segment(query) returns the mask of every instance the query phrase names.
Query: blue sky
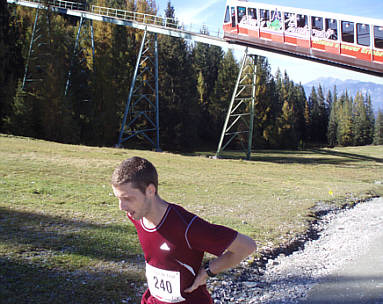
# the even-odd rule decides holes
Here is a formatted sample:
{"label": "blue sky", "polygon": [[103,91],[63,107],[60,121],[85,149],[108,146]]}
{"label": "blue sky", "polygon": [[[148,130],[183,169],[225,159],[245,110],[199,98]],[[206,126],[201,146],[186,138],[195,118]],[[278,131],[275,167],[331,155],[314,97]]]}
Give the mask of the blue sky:
{"label": "blue sky", "polygon": [[[372,81],[383,85],[383,78],[376,77],[341,69],[315,63],[309,63],[305,61],[283,56],[269,56],[268,60],[271,66],[273,75],[278,67],[282,71],[286,70],[291,79],[297,82],[302,82],[303,84],[320,77],[334,77],[342,80],[351,79],[363,81]],[[372,18],[383,19],[383,0],[284,0],[263,0],[259,2],[264,3],[325,11]],[[179,0],[171,0],[171,3],[175,10],[176,17],[182,22],[186,24],[206,24],[212,33],[217,31],[222,28],[222,23],[226,2],[225,0],[195,0],[191,1]],[[166,8],[168,0],[157,0],[159,14],[163,15]],[[240,53],[236,55],[240,58]]]}

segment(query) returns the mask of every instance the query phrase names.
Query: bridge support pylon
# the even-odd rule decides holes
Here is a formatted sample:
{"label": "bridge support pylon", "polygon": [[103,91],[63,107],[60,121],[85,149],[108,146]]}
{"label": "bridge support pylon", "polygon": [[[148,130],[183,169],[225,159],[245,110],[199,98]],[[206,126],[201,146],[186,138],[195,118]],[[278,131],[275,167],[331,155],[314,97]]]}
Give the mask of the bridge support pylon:
{"label": "bridge support pylon", "polygon": [[92,64],[94,69],[95,63],[94,65],[95,55],[94,33],[93,26],[93,21],[85,19],[83,15],[81,16],[77,33],[74,47],[70,65],[67,78],[64,95],[67,96],[70,89],[72,78],[71,80],[72,72],[74,66],[74,62],[76,57],[81,57],[81,53],[85,51],[81,45],[80,41],[82,37],[81,35],[85,33],[86,36],[83,38],[89,38],[89,31],[90,33],[91,44],[92,52]]}
{"label": "bridge support pylon", "polygon": [[[44,63],[46,61],[41,58],[41,53],[43,53],[46,48],[49,41],[49,12],[41,14],[40,7],[37,7],[35,17],[29,48],[26,61],[22,85],[22,91],[29,91],[33,90],[33,84],[38,83],[42,83],[45,78],[45,73],[46,67]],[[46,20],[42,18],[45,16]]]}
{"label": "bridge support pylon", "polygon": [[254,110],[256,90],[257,55],[248,55],[248,49],[246,49],[242,60],[240,69],[225,121],[216,154],[216,158],[219,158],[224,149],[226,149],[235,138],[237,139],[236,144],[240,145],[246,153],[246,159],[250,160],[254,127]]}
{"label": "bridge support pylon", "polygon": [[157,34],[150,34],[145,30],[137,60],[127,102],[119,135],[117,147],[122,147],[122,144],[136,137],[140,140],[144,139],[148,141],[156,151],[161,151],[159,144],[159,107],[158,84],[158,47]]}

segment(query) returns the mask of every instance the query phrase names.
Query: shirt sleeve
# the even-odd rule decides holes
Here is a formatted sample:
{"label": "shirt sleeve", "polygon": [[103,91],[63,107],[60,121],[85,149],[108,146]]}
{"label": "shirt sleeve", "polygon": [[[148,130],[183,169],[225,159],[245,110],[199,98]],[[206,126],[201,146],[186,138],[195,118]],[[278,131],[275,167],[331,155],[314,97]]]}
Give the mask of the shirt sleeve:
{"label": "shirt sleeve", "polygon": [[237,236],[237,231],[227,227],[219,225],[212,224],[198,217],[197,216],[190,226],[187,232],[186,236],[190,245],[192,249],[200,251],[207,252],[216,256],[220,256],[231,244]]}

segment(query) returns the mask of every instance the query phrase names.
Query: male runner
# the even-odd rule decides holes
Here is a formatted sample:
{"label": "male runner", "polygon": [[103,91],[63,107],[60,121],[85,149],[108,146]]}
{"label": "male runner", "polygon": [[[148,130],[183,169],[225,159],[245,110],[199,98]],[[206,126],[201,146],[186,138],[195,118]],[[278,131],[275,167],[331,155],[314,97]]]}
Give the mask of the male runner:
{"label": "male runner", "polygon": [[[120,210],[124,211],[135,226],[144,253],[146,264],[146,275],[148,283],[148,288],[142,297],[141,304],[161,304],[170,303],[193,304],[212,304],[213,302],[207,290],[206,285],[207,278],[236,265],[256,249],[256,244],[252,239],[229,228],[223,226],[211,224],[177,205],[169,203],[161,199],[158,193],[158,176],[155,168],[148,160],[138,157],[133,157],[122,162],[115,170],[112,176],[112,186],[114,194],[118,198]],[[205,267],[200,267],[205,251],[218,257],[209,262]]]}

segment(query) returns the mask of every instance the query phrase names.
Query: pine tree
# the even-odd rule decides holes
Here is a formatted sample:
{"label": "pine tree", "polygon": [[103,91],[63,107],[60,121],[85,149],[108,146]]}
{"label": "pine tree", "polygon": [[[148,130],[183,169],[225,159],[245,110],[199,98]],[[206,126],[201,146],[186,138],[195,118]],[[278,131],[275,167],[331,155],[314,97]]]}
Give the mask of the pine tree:
{"label": "pine tree", "polygon": [[333,100],[334,102],[337,101],[338,97],[337,89],[336,85],[334,85],[332,97],[333,97]]}
{"label": "pine tree", "polygon": [[275,80],[275,98],[274,102],[275,106],[275,110],[274,112],[276,116],[278,116],[280,111],[281,111],[283,103],[283,95],[282,97],[283,92],[282,81],[283,79],[281,71],[280,71],[278,67],[274,78]]}
{"label": "pine tree", "polygon": [[[93,127],[87,129],[90,144],[105,145],[115,145],[118,140],[118,135],[120,130],[127,101],[139,50],[143,36],[143,32],[131,28],[105,23],[94,23],[94,32],[96,51],[95,66],[93,74],[91,86],[92,90],[92,96],[90,104],[91,112],[89,126]],[[136,11],[140,13],[147,13],[152,14],[156,11],[155,4],[151,2],[145,1],[130,2],[126,3],[123,2],[116,5],[117,7]],[[128,147],[146,146],[147,142],[142,138],[134,138],[126,143]],[[143,119],[137,123],[139,128],[143,128],[148,122]],[[141,78],[136,81],[135,91],[138,86],[143,86]],[[142,101],[137,107],[144,106],[145,101]],[[128,124],[134,116],[129,116],[127,122]],[[147,41],[152,38],[148,33]],[[144,93],[139,90],[137,94]],[[90,130],[94,135],[89,134]],[[154,70],[150,72],[154,74]]]}
{"label": "pine tree", "polygon": [[309,128],[309,136],[310,142],[317,143],[319,142],[318,137],[319,137],[318,133],[318,129],[319,113],[318,99],[316,89],[313,85],[308,101],[309,114],[310,120],[309,118],[310,123]]}
{"label": "pine tree", "polygon": [[256,147],[266,147],[275,143],[269,141],[276,133],[275,126],[275,117],[272,112],[273,108],[273,102],[275,99],[275,83],[270,71],[270,65],[265,57],[258,56],[257,61],[257,71],[254,112],[254,137],[253,142]]}
{"label": "pine tree", "polygon": [[372,107],[371,95],[367,95],[366,98],[365,104],[366,108],[367,120],[368,120],[367,127],[367,136],[368,140],[367,140],[366,144],[372,144],[374,139],[374,134],[375,116],[373,106]]}
{"label": "pine tree", "polygon": [[320,144],[327,143],[327,135],[328,119],[329,111],[326,105],[322,88],[319,84],[317,91],[313,86],[309,100],[310,110],[310,116],[311,124],[310,128],[311,138],[313,143]]}
{"label": "pine tree", "polygon": [[[197,80],[191,62],[191,55],[187,45],[183,39],[175,38],[168,36],[161,36],[159,40],[159,69],[161,72],[159,82],[160,111],[161,147],[174,150],[179,149],[191,149],[196,145],[197,139],[197,128],[199,124],[198,117],[198,103]],[[174,9],[169,2],[165,15],[169,18],[174,18]]]}
{"label": "pine tree", "polygon": [[277,119],[278,135],[278,148],[286,147],[293,148],[297,147],[299,140],[296,131],[298,116],[297,110],[298,106],[296,98],[296,93],[294,84],[290,81],[286,71],[282,80],[282,84],[279,95],[283,102],[283,105],[280,111],[280,113]]}
{"label": "pine tree", "polygon": [[11,108],[10,112],[4,119],[4,130],[9,133],[16,135],[31,136],[35,136],[34,129],[34,114],[37,110],[34,103],[31,102],[31,99],[25,98],[25,93],[22,89],[22,83],[20,79],[16,92],[16,93],[11,104]]}
{"label": "pine tree", "polygon": [[334,101],[331,106],[328,129],[327,134],[328,144],[331,148],[337,145],[337,139],[338,119],[338,111],[339,105],[337,101]]}
{"label": "pine tree", "polygon": [[193,65],[197,75],[201,73],[204,80],[203,86],[205,87],[204,93],[202,97],[201,104],[205,110],[207,109],[210,101],[210,96],[214,88],[218,73],[218,69],[221,61],[223,57],[223,52],[221,48],[203,43],[196,43],[196,45],[193,49],[192,53]]}
{"label": "pine tree", "polygon": [[[20,29],[16,21],[16,18],[9,13],[9,9],[6,1],[1,1],[0,4],[0,131],[12,132],[12,123],[10,120],[10,116],[12,116],[12,105],[19,79],[21,78],[24,66],[21,50]],[[8,129],[4,129],[4,123],[7,120],[6,127]]]}
{"label": "pine tree", "polygon": [[353,135],[352,131],[353,127],[352,106],[353,102],[352,98],[350,98],[347,93],[341,96],[340,101],[340,106],[338,114],[338,122],[337,137],[337,141],[340,145],[344,146],[348,146],[352,145],[353,141]]}
{"label": "pine tree", "polygon": [[296,104],[296,126],[295,126],[297,137],[301,144],[302,146],[304,143],[306,138],[306,134],[305,113],[305,106],[307,102],[307,101],[304,88],[301,84],[295,86]]}
{"label": "pine tree", "polygon": [[[62,16],[53,14],[50,10],[40,10],[38,22],[39,38],[34,42],[32,55],[29,61],[28,72],[23,93],[20,81],[18,90],[12,104],[12,108],[15,112],[10,115],[9,123],[18,134],[58,141],[62,141],[71,140],[76,137],[74,129],[76,124],[71,119],[71,111],[63,101],[63,94],[65,85],[66,67],[68,38],[66,27],[64,25],[64,20]],[[22,35],[31,37],[33,23],[28,21],[34,20],[34,13],[20,9],[20,14],[23,19],[25,33]],[[25,43],[25,48],[29,47],[29,43]],[[64,134],[68,135],[64,139]]]}
{"label": "pine tree", "polygon": [[364,100],[362,95],[358,92],[354,100],[353,107],[353,144],[358,146],[365,145],[369,142],[369,123],[366,109]]}
{"label": "pine tree", "polygon": [[327,97],[327,102],[329,106],[329,119],[327,133],[327,141],[329,146],[332,147],[336,146],[338,144],[337,140],[338,124],[338,119],[340,103],[337,99],[336,85],[335,87],[334,85],[333,94],[329,89]]}
{"label": "pine tree", "polygon": [[295,121],[293,106],[286,100],[283,105],[281,114],[277,121],[280,141],[279,140],[280,148],[296,148],[298,143],[296,134],[294,126]]}
{"label": "pine tree", "polygon": [[383,145],[383,110],[380,109],[377,114],[377,116],[375,122],[374,141],[374,145]]}
{"label": "pine tree", "polygon": [[204,97],[206,93],[206,83],[203,76],[203,73],[200,71],[198,74],[197,83],[198,97],[199,103],[201,106],[204,102]]}
{"label": "pine tree", "polygon": [[303,133],[303,139],[305,143],[307,143],[311,142],[311,130],[310,128],[311,124],[310,109],[309,102],[306,98],[304,106],[304,115],[303,113],[304,121],[305,130]]}
{"label": "pine tree", "polygon": [[[212,118],[209,113],[209,109],[215,84],[217,80],[220,63],[223,57],[223,52],[221,48],[201,43],[197,43],[192,52],[193,65],[198,81],[197,87],[199,95],[199,108],[200,122],[198,130],[198,135],[203,141],[208,142],[215,140],[213,131],[214,125]],[[202,29],[201,32],[208,34],[207,29]]]}
{"label": "pine tree", "polygon": [[328,115],[330,113],[331,109],[331,107],[334,101],[333,94],[332,95],[331,90],[328,90],[326,98],[326,102],[328,111]]}

